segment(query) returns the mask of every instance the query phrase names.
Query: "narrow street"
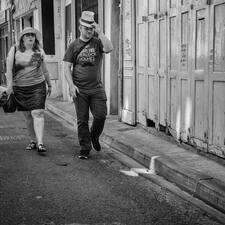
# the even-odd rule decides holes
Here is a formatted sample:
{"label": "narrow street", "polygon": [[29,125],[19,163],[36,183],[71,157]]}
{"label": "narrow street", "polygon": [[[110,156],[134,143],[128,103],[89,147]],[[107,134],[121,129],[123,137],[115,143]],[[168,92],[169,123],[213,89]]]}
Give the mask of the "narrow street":
{"label": "narrow street", "polygon": [[162,195],[156,194],[151,187],[151,183],[139,176],[126,175],[120,171],[129,170],[115,159],[110,156],[110,149],[103,148],[102,152],[98,153],[93,151],[89,160],[81,160],[77,158],[79,151],[78,141],[76,135],[72,130],[53,118],[46,113],[45,141],[48,151],[45,155],[38,155],[36,151],[25,151],[24,149],[29,140],[27,136],[23,115],[19,113],[9,114],[4,114],[0,108],[0,225],[7,225],[95,225],[108,225],[112,224],[117,225],[123,224],[130,225],[149,225],[153,224],[162,225],[215,225],[219,224],[191,207],[172,205],[166,202]]}

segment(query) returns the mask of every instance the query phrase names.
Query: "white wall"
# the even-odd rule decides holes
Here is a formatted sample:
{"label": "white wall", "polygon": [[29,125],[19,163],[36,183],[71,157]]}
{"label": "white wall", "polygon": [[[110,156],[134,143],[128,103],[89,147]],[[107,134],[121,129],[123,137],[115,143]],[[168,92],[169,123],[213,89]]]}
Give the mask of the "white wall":
{"label": "white wall", "polygon": [[[111,67],[110,58],[110,54],[105,54],[104,71],[103,71],[105,79],[105,89],[108,101],[107,102],[108,113],[109,115],[110,105],[110,74],[110,65]],[[105,34],[110,40],[111,28],[111,4],[112,4],[111,0],[105,0],[105,19]]]}

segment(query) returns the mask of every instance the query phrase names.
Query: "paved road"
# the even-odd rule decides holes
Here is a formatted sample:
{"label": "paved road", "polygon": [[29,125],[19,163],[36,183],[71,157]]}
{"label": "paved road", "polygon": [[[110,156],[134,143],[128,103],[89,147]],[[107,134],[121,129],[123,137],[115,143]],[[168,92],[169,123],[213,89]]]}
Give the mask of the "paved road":
{"label": "paved road", "polygon": [[218,224],[199,212],[189,206],[188,208],[173,206],[165,201],[163,194],[156,194],[151,187],[150,182],[141,177],[128,173],[123,173],[130,170],[110,156],[110,149],[103,148],[101,154],[93,151],[90,159],[86,161],[77,159],[79,148],[76,135],[70,129],[48,115],[46,115],[46,123],[45,142],[48,148],[48,153],[44,156],[38,155],[36,151],[32,151],[28,152],[23,149],[27,145],[28,139],[22,114],[18,113],[10,115],[3,114],[0,109],[0,225],[82,225],[108,225],[112,224],[117,225],[148,225],[152,224],[169,225],[196,225],[200,224],[209,225],[216,225]]}

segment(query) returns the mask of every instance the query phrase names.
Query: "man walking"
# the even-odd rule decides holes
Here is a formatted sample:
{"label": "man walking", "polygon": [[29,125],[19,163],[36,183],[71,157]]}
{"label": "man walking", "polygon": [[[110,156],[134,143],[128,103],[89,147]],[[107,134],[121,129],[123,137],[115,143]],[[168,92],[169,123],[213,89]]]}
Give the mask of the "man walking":
{"label": "man walking", "polygon": [[[101,147],[99,142],[99,138],[103,130],[107,112],[106,100],[107,100],[104,88],[101,82],[101,67],[103,54],[111,52],[113,48],[111,41],[101,32],[99,25],[94,22],[94,13],[90,11],[83,11],[79,23],[80,37],[71,43],[66,51],[63,61],[64,61],[65,74],[69,87],[69,93],[73,98],[75,105],[77,116],[78,136],[80,147],[81,147],[79,157],[81,159],[87,159],[92,148],[92,144],[95,151],[100,151]],[[89,131],[89,109],[93,116],[93,122]],[[73,67],[72,73],[71,70],[72,65]],[[95,32],[98,37],[95,37]]]}

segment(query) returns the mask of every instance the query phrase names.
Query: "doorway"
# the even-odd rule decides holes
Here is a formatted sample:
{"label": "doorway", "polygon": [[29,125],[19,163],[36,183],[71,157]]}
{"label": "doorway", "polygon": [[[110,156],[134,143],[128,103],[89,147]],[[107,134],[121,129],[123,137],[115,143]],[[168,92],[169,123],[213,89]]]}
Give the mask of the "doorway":
{"label": "doorway", "polygon": [[76,26],[76,37],[80,36],[79,35],[79,19],[81,16],[82,11],[91,11],[95,13],[94,20],[95,20],[97,24],[98,22],[98,0],[91,0],[93,1],[85,0],[79,0],[75,1],[75,6],[76,14],[75,12],[76,18],[75,16]]}

